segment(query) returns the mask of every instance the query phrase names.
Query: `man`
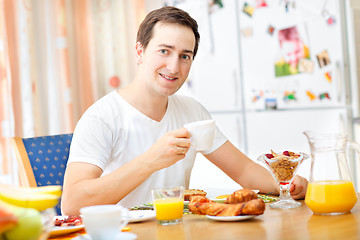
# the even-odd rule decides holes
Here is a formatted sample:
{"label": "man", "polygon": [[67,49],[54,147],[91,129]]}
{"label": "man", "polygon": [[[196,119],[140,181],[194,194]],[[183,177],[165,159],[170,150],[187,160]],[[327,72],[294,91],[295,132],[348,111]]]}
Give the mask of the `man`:
{"label": "man", "polygon": [[[191,170],[193,166],[196,152],[190,145],[190,133],[182,126],[186,123],[211,118],[209,113],[194,99],[176,94],[187,78],[198,47],[200,37],[197,28],[197,23],[185,12],[173,7],[164,7],[148,14],[139,28],[136,46],[136,55],[138,70],[135,79],[126,87],[110,93],[98,101],[88,109],[77,124],[72,141],[69,160],[65,175],[62,202],[62,212],[67,215],[79,214],[79,208],[90,205],[119,203],[128,208],[151,201],[150,189],[159,187],[181,185],[188,187]],[[200,152],[208,159],[241,185],[251,189],[258,189],[262,192],[278,192],[277,185],[268,171],[248,158],[230,143],[217,128],[213,145],[209,150]],[[292,191],[294,199],[304,197],[307,183],[306,179],[297,176],[293,182]]]}

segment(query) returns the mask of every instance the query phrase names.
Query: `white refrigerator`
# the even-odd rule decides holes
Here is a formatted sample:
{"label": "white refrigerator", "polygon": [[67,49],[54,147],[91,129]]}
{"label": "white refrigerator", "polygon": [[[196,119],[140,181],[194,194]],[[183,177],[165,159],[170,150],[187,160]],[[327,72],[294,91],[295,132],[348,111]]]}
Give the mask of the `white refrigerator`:
{"label": "white refrigerator", "polygon": [[[344,32],[345,23],[342,16],[344,7],[340,0],[262,1],[225,0],[219,1],[193,0],[191,1],[175,1],[176,6],[189,12],[198,21],[201,38],[199,50],[194,62],[187,83],[181,88],[180,93],[192,96],[202,103],[210,112],[220,128],[233,144],[255,161],[259,155],[270,151],[281,152],[285,150],[310,153],[309,146],[303,131],[310,130],[322,133],[337,132],[352,133],[352,113],[348,94],[350,86],[347,79],[346,36]],[[198,153],[189,187],[198,188],[212,188],[221,187],[238,188],[237,184]],[[299,170],[298,174],[308,178],[310,170],[310,161],[303,163]]]}

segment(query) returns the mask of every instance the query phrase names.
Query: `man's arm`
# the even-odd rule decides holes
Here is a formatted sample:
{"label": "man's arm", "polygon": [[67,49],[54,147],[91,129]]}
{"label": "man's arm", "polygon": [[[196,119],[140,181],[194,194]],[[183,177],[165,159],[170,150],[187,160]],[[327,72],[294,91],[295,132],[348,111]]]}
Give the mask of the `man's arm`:
{"label": "man's arm", "polygon": [[245,188],[252,189],[257,189],[264,193],[270,193],[268,192],[279,193],[278,187],[270,172],[266,169],[260,165],[256,163],[250,159],[233,145],[231,142],[228,141],[215,151],[207,155],[206,154],[206,158],[216,165],[230,177],[235,181]]}
{"label": "man's arm", "polygon": [[115,204],[141,184],[152,174],[156,171],[170,166],[184,158],[190,146],[189,133],[183,128],[167,133],[145,152],[106,176],[101,177],[102,169],[90,163],[73,162],[68,164],[64,178],[64,183],[62,201],[62,208],[63,214],[70,215],[74,215],[78,214],[81,207],[93,205],[106,204]]}

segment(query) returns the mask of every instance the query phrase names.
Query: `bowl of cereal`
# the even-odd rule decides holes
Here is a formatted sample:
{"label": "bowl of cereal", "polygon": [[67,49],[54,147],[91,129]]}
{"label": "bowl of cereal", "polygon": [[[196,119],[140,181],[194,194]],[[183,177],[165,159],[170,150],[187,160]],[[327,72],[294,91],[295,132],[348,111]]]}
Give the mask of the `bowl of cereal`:
{"label": "bowl of cereal", "polygon": [[305,160],[309,158],[309,155],[302,153],[297,153],[289,151],[284,151],[281,153],[276,153],[272,150],[271,153],[264,154],[259,156],[257,160],[263,162],[265,164],[275,180],[279,185],[280,193],[279,200],[271,204],[270,203],[270,207],[283,209],[294,208],[301,206],[301,203],[293,200],[290,194],[290,185],[301,163]]}

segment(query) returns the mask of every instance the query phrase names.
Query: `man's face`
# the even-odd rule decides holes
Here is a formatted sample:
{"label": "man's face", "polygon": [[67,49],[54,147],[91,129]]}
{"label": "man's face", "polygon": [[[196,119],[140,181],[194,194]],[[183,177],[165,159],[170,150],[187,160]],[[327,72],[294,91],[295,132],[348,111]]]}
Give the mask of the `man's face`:
{"label": "man's face", "polygon": [[139,43],[136,45],[137,57],[141,78],[145,80],[147,88],[154,94],[162,96],[168,96],[174,94],[184,83],[188,76],[193,59],[193,52],[195,44],[195,37],[191,28],[178,24],[163,23],[159,22],[153,27],[153,36],[145,50]]}

